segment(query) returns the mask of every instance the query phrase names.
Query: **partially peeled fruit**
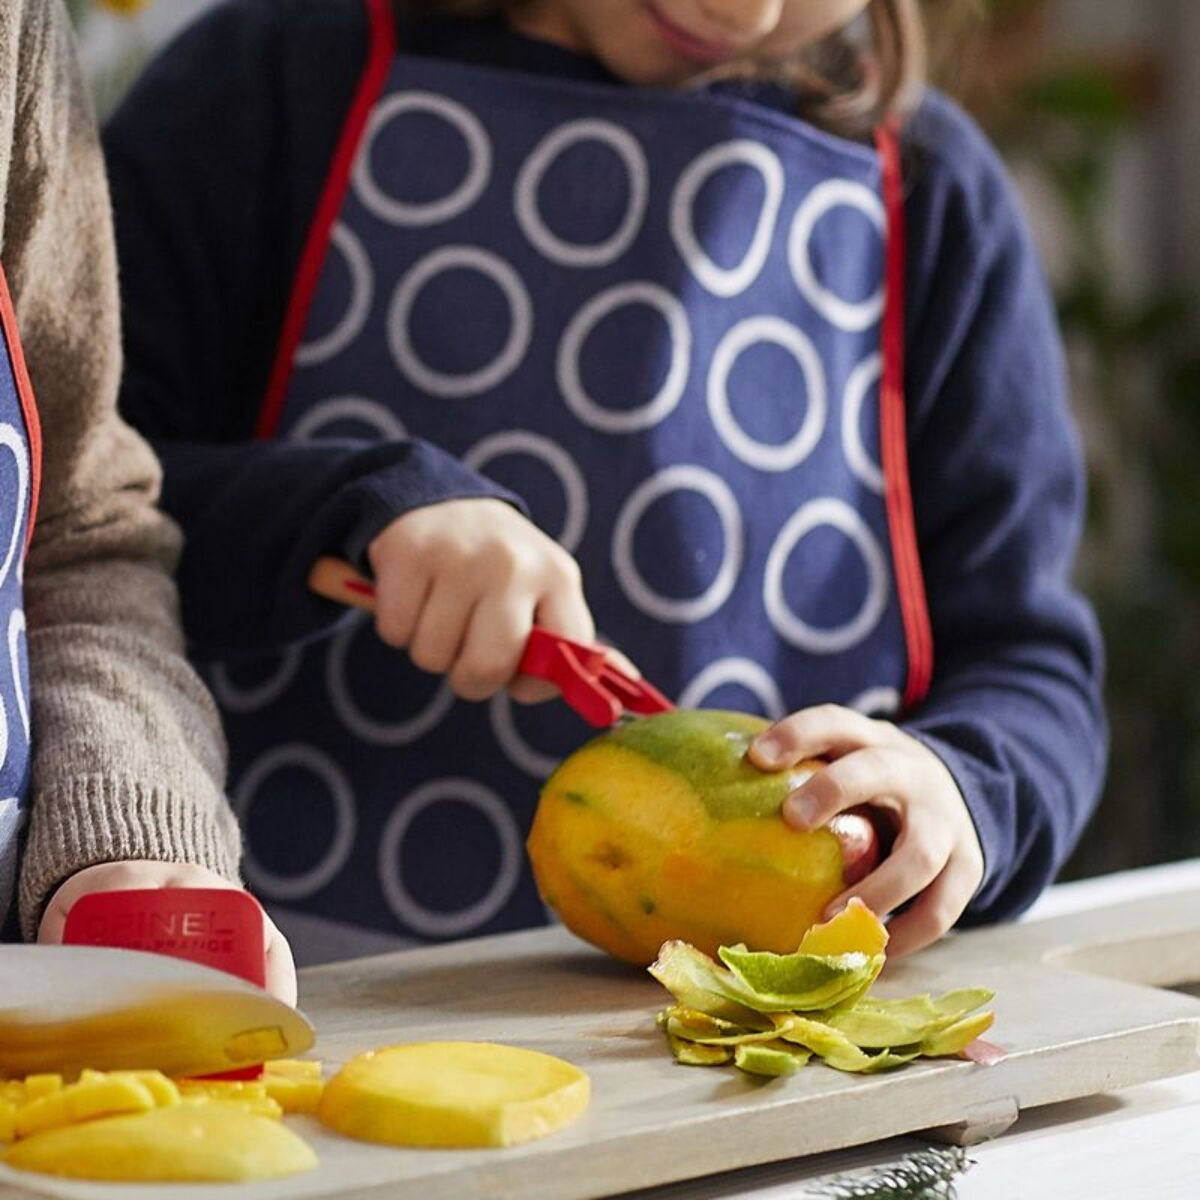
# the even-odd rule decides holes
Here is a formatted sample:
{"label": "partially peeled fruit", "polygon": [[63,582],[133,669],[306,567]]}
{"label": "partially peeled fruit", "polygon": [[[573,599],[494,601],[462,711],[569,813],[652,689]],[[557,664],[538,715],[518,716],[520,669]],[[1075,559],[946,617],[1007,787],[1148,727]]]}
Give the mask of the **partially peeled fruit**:
{"label": "partially peeled fruit", "polygon": [[574,933],[616,957],[645,967],[665,941],[681,940],[714,957],[721,945],[743,944],[780,953],[792,951],[834,898],[874,869],[881,855],[874,823],[860,812],[841,813],[828,827],[804,833],[787,826],[779,815],[786,797],[824,763],[813,761],[781,773],[763,773],[746,759],[752,741],[769,726],[762,718],[738,713],[703,710],[677,710],[631,721],[598,736],[565,760],[544,787],[527,845],[540,895]]}

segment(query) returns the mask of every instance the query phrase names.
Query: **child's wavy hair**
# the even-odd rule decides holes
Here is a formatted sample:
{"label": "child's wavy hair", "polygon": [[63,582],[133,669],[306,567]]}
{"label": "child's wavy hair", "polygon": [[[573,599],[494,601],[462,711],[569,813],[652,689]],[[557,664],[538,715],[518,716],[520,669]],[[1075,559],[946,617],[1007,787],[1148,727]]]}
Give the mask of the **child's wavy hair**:
{"label": "child's wavy hair", "polygon": [[[779,81],[795,89],[803,118],[827,130],[851,138],[864,138],[885,119],[894,116],[902,118],[915,106],[927,76],[927,42],[919,0],[870,0],[863,19],[809,47],[793,60],[740,63],[724,70],[722,74]],[[493,16],[503,9],[502,0],[402,0],[409,11],[431,11],[475,17]]]}

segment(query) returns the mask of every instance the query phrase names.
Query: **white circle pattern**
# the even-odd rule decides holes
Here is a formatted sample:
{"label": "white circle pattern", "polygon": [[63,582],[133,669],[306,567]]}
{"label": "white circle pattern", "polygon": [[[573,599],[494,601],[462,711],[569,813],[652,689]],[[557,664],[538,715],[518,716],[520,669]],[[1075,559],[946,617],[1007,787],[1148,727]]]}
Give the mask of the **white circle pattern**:
{"label": "white circle pattern", "polygon": [[320,401],[306,411],[290,430],[288,436],[295,440],[308,440],[320,437],[324,429],[341,421],[360,423],[387,440],[402,440],[408,437],[404,425],[385,404],[361,396],[347,395]]}
{"label": "white circle pattern", "polygon": [[365,743],[381,746],[401,746],[415,741],[437,726],[453,705],[455,697],[447,682],[440,684],[428,704],[416,714],[406,719],[388,722],[369,717],[358,705],[351,694],[348,656],[354,638],[365,629],[373,630],[370,617],[360,613],[353,616],[335,636],[326,655],[326,683],[337,717],[351,732]]}
{"label": "white circle pattern", "polygon": [[523,772],[538,780],[545,780],[559,765],[559,759],[541,753],[530,746],[517,729],[513,711],[513,702],[507,692],[502,691],[495,694],[489,704],[489,719],[494,735],[508,759]]}
{"label": "white circle pattern", "polygon": [[731,657],[718,660],[702,670],[679,694],[678,706],[685,709],[703,707],[704,701],[720,688],[729,685],[739,685],[750,691],[761,702],[768,717],[776,721],[786,715],[787,709],[785,700],[777,683],[761,664],[747,658]]}
{"label": "white circle pattern", "polygon": [[[712,421],[726,447],[745,463],[762,471],[785,472],[794,469],[806,460],[818,443],[826,425],[828,404],[825,377],[821,359],[810,339],[796,326],[774,316],[759,316],[746,319],[733,327],[721,342],[715,352],[709,378],[708,401]],[[803,371],[807,396],[807,412],[798,432],[788,441],[779,445],[764,443],[750,437],[738,423],[733,413],[729,393],[730,376],[740,356],[750,347],[762,343],[776,344],[792,355]]]}
{"label": "white circle pattern", "polygon": [[[680,300],[664,288],[650,282],[631,282],[601,292],[581,308],[568,326],[560,344],[557,369],[558,385],[567,405],[584,424],[601,432],[623,434],[646,430],[662,422],[674,411],[682,398],[688,380],[692,341],[691,329],[686,310]],[[657,395],[645,405],[627,410],[612,410],[598,405],[587,393],[582,381],[581,356],[587,338],[602,319],[622,307],[637,304],[653,307],[666,319],[671,334],[672,356],[667,376]]]}
{"label": "white circle pattern", "polygon": [[514,430],[495,434],[481,440],[463,458],[464,465],[479,472],[488,464],[501,457],[523,454],[536,458],[545,463],[555,472],[563,489],[566,507],[563,529],[557,539],[564,548],[572,552],[578,547],[585,529],[588,515],[588,492],[582,472],[567,451],[548,438],[526,431]]}
{"label": "white circle pattern", "polygon": [[[491,142],[481,122],[469,109],[455,101],[432,92],[408,91],[394,94],[376,106],[369,121],[353,172],[353,185],[363,204],[381,220],[400,227],[427,227],[448,221],[469,210],[486,190],[491,176],[493,156]],[[384,128],[399,115],[413,112],[424,112],[440,117],[460,132],[467,146],[470,161],[467,173],[461,184],[449,195],[430,202],[414,203],[400,201],[382,191],[375,179],[372,167],[372,154],[375,140]]]}
{"label": "white circle pattern", "polygon": [[1,423],[0,428],[0,445],[9,450],[13,455],[17,470],[17,496],[12,510],[14,517],[8,548],[0,568],[0,588],[6,581],[19,548],[24,527],[24,517],[28,500],[30,467],[29,462],[29,450],[23,437],[11,423]]}
{"label": "white circle pattern", "polygon": [[868,716],[893,717],[901,711],[902,699],[900,692],[894,687],[880,686],[867,689],[847,703],[847,707]]}
{"label": "white circle pattern", "polygon": [[[741,569],[744,547],[744,531],[740,508],[730,486],[713,472],[697,466],[685,464],[667,468],[648,479],[631,494],[618,516],[613,535],[613,563],[619,582],[632,603],[646,614],[669,624],[696,624],[717,612],[731,595]],[[664,596],[647,586],[634,562],[634,541],[638,525],[651,505],[660,498],[677,491],[694,491],[707,498],[716,510],[722,526],[725,544],[722,564],[716,576],[704,593],[694,598],[680,599]]]}
{"label": "white circle pattern", "polygon": [[30,717],[21,668],[21,657],[20,640],[26,632],[26,618],[23,610],[17,608],[10,616],[8,631],[8,641],[14,691],[26,739],[30,737]]}
{"label": "white circle pattern", "polygon": [[886,230],[886,214],[877,194],[863,185],[849,180],[838,179],[823,182],[812,190],[797,210],[791,230],[789,252],[792,274],[799,289],[818,312],[837,328],[847,332],[860,332],[869,328],[879,320],[884,309],[885,291],[883,281],[872,296],[860,302],[852,302],[838,296],[818,280],[810,254],[810,245],[817,221],[837,207],[848,207],[863,212],[883,236]]}
{"label": "white circle pattern", "polygon": [[[778,156],[761,142],[742,139],[719,144],[699,156],[681,175],[671,202],[670,229],[679,252],[700,283],[719,298],[733,298],[748,289],[759,276],[766,262],[774,236],[785,188],[784,170]],[[704,184],[720,169],[741,163],[757,171],[765,184],[765,196],[751,243],[741,263],[733,268],[720,267],[703,249],[696,234],[694,220],[695,201]]]}
{"label": "white circle pattern", "polygon": [[234,682],[226,664],[220,662],[212,669],[211,678],[213,690],[223,707],[234,713],[247,713],[263,709],[280,697],[292,683],[300,667],[304,652],[298,647],[290,647],[279,656],[279,665],[269,678],[254,686],[243,686]]}
{"label": "white circle pattern", "polygon": [[[516,216],[526,237],[550,261],[565,267],[590,268],[605,266],[621,258],[635,241],[644,221],[649,198],[649,169],[644,151],[636,138],[623,128],[608,121],[582,119],[562,125],[549,134],[533,152],[522,168],[517,180],[514,199]],[[595,244],[577,244],[566,242],[551,231],[541,216],[538,195],[543,178],[558,156],[569,147],[582,141],[595,141],[611,147],[625,164],[629,190],[627,211],[616,231],[605,241]]]}
{"label": "white circle pattern", "polygon": [[[769,618],[776,631],[791,644],[815,654],[827,655],[843,652],[861,643],[876,626],[886,610],[888,595],[888,570],[883,550],[859,513],[840,499],[822,498],[804,505],[785,524],[769,554],[764,583],[764,599]],[[790,554],[806,535],[823,526],[829,526],[845,534],[860,551],[867,569],[868,583],[867,593],[857,615],[844,625],[831,628],[819,628],[799,619],[789,607],[783,588],[784,573]]]}
{"label": "white circle pattern", "polygon": [[314,341],[302,343],[295,352],[295,365],[300,368],[312,367],[333,359],[355,341],[361,334],[370,316],[374,298],[374,284],[370,259],[360,240],[346,225],[339,222],[333,226],[329,247],[339,249],[348,267],[351,278],[351,296],[346,312],[332,330]]}
{"label": "white circle pattern", "polygon": [[[519,367],[527,352],[533,336],[533,308],[529,294],[517,272],[505,261],[490,251],[475,246],[451,245],[435,250],[415,264],[397,287],[388,320],[389,339],[393,355],[400,370],[414,385],[432,395],[443,398],[464,398],[476,396],[497,386]],[[438,371],[421,361],[411,341],[409,324],[414,304],[423,287],[438,275],[456,269],[472,269],[491,279],[504,293],[510,307],[511,325],[508,340],[493,362],[472,372],[454,374]]]}
{"label": "white circle pattern", "polygon": [[330,883],[342,869],[352,852],[357,824],[352,788],[342,769],[327,755],[310,746],[294,743],[273,748],[258,759],[243,776],[233,796],[233,804],[244,828],[247,814],[264,782],[278,771],[292,766],[309,772],[325,784],[334,806],[335,832],[322,856],[313,867],[297,875],[285,876],[269,871],[258,862],[251,846],[246,849],[244,868],[248,881],[266,896],[275,900],[290,901],[305,899]]}
{"label": "white circle pattern", "polygon": [[843,449],[847,462],[855,476],[876,494],[885,494],[885,480],[881,467],[871,459],[863,443],[861,429],[861,415],[865,399],[872,386],[882,378],[883,358],[877,353],[868,357],[853,370],[846,384],[842,412],[842,437]]}
{"label": "white circle pattern", "polygon": [[[378,864],[380,881],[386,899],[394,915],[408,927],[425,936],[445,938],[460,936],[487,923],[507,904],[519,881],[522,861],[521,836],[511,812],[496,794],[475,780],[448,778],[433,781],[418,788],[399,803],[386,824],[380,838]],[[489,889],[478,901],[455,912],[436,912],[420,902],[407,890],[397,868],[399,852],[411,823],[424,809],[445,801],[465,803],[477,809],[491,822],[499,840],[501,855],[499,870]]]}

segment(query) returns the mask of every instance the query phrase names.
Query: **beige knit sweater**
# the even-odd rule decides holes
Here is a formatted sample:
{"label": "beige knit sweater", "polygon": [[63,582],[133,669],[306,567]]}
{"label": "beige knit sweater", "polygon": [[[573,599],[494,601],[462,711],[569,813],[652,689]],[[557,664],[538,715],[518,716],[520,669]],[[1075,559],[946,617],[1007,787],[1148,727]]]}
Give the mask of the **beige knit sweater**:
{"label": "beige knit sweater", "polygon": [[115,407],[120,371],[119,307],[108,197],[92,112],[77,69],[72,35],[60,0],[0,0],[0,258],[9,283],[43,428],[43,482],[38,517],[25,577],[33,745],[32,810],[19,891],[23,932],[31,938],[51,891],[72,873],[98,862],[139,859],[195,863],[236,881],[240,847],[237,825],[223,792],[225,751],[215,707],[184,659],[172,571],[180,545],[177,530],[155,507],[160,475],[151,451],[117,417]]}

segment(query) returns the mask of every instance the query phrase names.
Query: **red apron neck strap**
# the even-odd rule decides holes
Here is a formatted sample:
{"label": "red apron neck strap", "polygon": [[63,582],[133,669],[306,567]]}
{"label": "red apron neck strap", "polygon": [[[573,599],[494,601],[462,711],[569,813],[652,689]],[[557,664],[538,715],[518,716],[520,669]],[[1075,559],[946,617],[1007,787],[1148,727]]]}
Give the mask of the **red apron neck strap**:
{"label": "red apron neck strap", "polygon": [[907,249],[904,189],[899,124],[892,118],[876,131],[876,143],[881,162],[883,195],[887,220],[885,276],[885,303],[881,337],[882,371],[880,404],[881,420],[881,448],[888,519],[908,660],[908,675],[903,698],[903,710],[910,710],[926,696],[932,683],[934,652],[932,631],[918,544],[908,459],[905,382]]}

